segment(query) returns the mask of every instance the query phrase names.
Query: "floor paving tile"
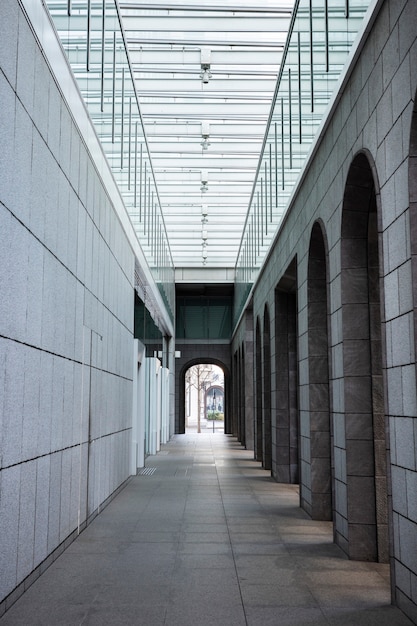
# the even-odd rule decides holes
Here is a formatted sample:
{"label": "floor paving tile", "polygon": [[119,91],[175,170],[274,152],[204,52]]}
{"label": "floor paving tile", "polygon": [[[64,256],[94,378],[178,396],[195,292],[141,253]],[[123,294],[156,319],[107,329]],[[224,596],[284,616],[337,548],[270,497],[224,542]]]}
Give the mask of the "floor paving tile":
{"label": "floor paving tile", "polygon": [[306,584],[298,583],[297,586],[291,585],[282,585],[282,580],[272,583],[268,583],[257,584],[241,580],[241,586],[243,602],[245,607],[276,607],[277,613],[280,612],[281,607],[305,607],[318,608],[319,604]]}
{"label": "floor paving tile", "polygon": [[174,436],[158,455],[146,459],[146,465],[155,471],[133,477],[122,492],[114,499],[77,539],[0,619],[0,626],[364,626],[410,626],[411,622],[396,608],[390,605],[389,569],[386,565],[349,561],[333,543],[331,523],[312,521],[299,506],[298,486],[275,483],[270,476],[234,438],[217,432]]}
{"label": "floor paving tile", "polygon": [[330,626],[349,626],[353,625],[358,626],[410,626],[411,622],[408,618],[394,607],[385,605],[373,610],[372,609],[360,610],[353,608],[335,609],[323,608],[323,612]]}
{"label": "floor paving tile", "polygon": [[246,609],[247,626],[326,626],[330,623],[324,615],[320,608],[290,607],[281,607],[278,611],[276,607],[255,607]]}

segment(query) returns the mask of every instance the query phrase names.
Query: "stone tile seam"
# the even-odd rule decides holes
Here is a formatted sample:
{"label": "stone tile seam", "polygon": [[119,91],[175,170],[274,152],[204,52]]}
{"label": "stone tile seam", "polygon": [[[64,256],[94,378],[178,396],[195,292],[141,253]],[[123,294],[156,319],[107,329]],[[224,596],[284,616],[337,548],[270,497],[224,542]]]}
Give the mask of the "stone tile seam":
{"label": "stone tile seam", "polygon": [[12,464],[0,467],[0,472],[9,469],[24,465],[27,463],[33,462],[46,457],[50,457],[56,454],[64,452],[72,449],[76,449],[82,446],[90,444],[106,438],[126,432],[131,431],[133,427],[128,427],[115,431],[102,435],[103,436],[93,438],[89,440],[85,440],[66,447],[62,448],[43,454],[23,460],[17,463]]}
{"label": "stone tile seam", "polygon": [[[95,365],[74,359],[69,357],[35,345],[10,337],[0,334],[0,338],[32,349],[40,351],[42,353],[48,354],[55,357],[60,358],[78,365],[85,367],[89,367],[96,371],[100,372],[104,374],[108,374],[117,378],[124,380],[128,382],[132,382],[134,380],[132,378],[98,367]],[[87,326],[83,326],[90,330]]]}

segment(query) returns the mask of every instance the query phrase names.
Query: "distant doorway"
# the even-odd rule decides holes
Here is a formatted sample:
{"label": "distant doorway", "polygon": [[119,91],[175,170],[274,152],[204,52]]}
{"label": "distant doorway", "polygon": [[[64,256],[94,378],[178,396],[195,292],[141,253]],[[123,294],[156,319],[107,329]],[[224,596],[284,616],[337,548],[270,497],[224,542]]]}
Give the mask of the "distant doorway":
{"label": "distant doorway", "polygon": [[224,386],[224,374],[222,368],[216,365],[209,363],[199,363],[188,368],[185,373],[185,386],[184,391],[185,407],[185,433],[224,432],[225,395]]}

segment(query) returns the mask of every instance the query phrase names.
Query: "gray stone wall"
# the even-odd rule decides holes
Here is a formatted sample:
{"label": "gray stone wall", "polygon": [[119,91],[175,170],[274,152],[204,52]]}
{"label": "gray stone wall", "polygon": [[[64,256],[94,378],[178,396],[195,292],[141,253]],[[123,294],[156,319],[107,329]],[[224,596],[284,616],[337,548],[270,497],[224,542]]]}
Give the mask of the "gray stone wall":
{"label": "gray stone wall", "polygon": [[[395,602],[417,622],[417,519],[415,501],[417,490],[417,423],[415,353],[415,311],[411,248],[415,248],[416,229],[410,227],[410,194],[414,193],[416,176],[409,160],[417,152],[410,143],[417,78],[415,70],[417,58],[417,3],[413,0],[386,0],[381,5],[373,27],[353,65],[301,186],[296,194],[253,293],[253,320],[262,319],[266,303],[271,313],[271,356],[279,358],[275,333],[275,289],[293,259],[297,258],[297,303],[300,446],[301,476],[301,500],[310,512],[318,509],[312,501],[315,491],[312,485],[312,406],[315,419],[324,417],[311,394],[317,387],[309,365],[313,341],[310,335],[316,327],[309,318],[309,248],[314,225],[320,222],[326,253],[328,336],[328,372],[330,428],[320,428],[324,439],[331,441],[331,467],[333,520],[337,542],[353,558],[376,558],[384,561],[389,551]],[[368,221],[372,212],[376,217],[377,266],[379,270],[379,292],[375,294],[375,267],[367,264],[375,252]],[[276,376],[271,371],[273,433],[277,426],[278,412],[275,408]],[[390,536],[389,548],[384,546],[387,522]],[[369,503],[362,508],[360,495],[365,493]],[[276,464],[277,447],[273,448],[272,466]],[[362,316],[366,315],[368,330],[366,335]],[[380,317],[377,330],[375,311]],[[356,247],[357,237],[363,242]],[[383,467],[386,457],[389,468]]]}
{"label": "gray stone wall", "polygon": [[134,257],[114,209],[18,1],[0,2],[0,388],[0,449],[0,602],[41,564],[45,567],[56,549],[64,544],[128,477],[130,449]]}

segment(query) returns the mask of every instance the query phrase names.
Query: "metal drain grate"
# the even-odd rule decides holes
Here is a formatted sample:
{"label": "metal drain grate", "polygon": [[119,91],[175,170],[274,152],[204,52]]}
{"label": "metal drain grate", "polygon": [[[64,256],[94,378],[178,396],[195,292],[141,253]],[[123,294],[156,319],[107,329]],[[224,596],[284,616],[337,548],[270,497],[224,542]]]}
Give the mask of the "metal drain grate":
{"label": "metal drain grate", "polygon": [[156,470],[156,467],[145,467],[139,470],[138,469],[137,475],[153,475]]}

